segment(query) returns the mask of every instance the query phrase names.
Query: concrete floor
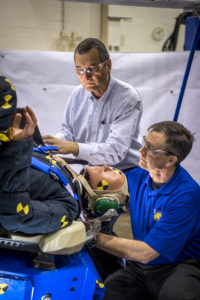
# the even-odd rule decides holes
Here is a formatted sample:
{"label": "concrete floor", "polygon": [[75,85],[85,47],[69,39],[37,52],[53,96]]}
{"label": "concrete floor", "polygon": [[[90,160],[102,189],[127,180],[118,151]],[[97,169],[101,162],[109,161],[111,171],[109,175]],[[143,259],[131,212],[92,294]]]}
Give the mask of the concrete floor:
{"label": "concrete floor", "polygon": [[118,219],[114,226],[114,232],[120,237],[122,237],[132,239],[133,237],[131,228],[130,215],[128,210],[127,212],[121,215]]}

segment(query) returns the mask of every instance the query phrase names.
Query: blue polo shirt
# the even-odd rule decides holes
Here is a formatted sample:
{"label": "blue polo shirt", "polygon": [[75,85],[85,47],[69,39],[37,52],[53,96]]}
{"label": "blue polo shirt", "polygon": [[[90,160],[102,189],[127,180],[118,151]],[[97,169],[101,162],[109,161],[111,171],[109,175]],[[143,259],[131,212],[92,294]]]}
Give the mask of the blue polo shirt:
{"label": "blue polo shirt", "polygon": [[134,239],[143,241],[160,253],[159,257],[149,263],[150,265],[163,264],[168,264],[194,258],[200,261],[200,187],[183,167],[179,166],[174,174],[167,183],[158,189],[152,191],[151,180],[149,172],[139,167],[127,172],[126,174],[129,186],[131,222]]}

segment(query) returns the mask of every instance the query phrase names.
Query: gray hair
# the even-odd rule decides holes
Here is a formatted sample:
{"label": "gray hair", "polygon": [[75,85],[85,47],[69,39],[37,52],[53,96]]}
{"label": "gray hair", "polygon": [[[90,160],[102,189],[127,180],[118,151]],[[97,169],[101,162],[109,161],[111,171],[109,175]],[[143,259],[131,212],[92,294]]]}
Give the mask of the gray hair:
{"label": "gray hair", "polygon": [[189,153],[191,151],[194,139],[194,137],[192,133],[181,124],[177,122],[173,121],[165,121],[157,123],[156,123],[152,125],[147,129],[149,130],[159,132],[165,135],[166,136],[166,140],[164,144],[161,146],[163,146],[163,150],[167,151],[169,154],[177,156],[178,160],[178,163],[185,159],[185,158]]}

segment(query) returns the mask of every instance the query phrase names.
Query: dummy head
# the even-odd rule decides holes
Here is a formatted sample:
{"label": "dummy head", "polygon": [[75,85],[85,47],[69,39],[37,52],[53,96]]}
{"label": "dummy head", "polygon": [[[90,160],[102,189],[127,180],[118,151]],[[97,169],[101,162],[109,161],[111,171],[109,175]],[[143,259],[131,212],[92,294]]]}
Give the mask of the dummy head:
{"label": "dummy head", "polygon": [[84,175],[87,180],[88,180],[90,185],[92,189],[100,191],[105,190],[110,190],[115,191],[120,189],[124,183],[125,181],[125,177],[124,173],[119,170],[106,165],[102,166],[93,166],[86,168]]}
{"label": "dummy head", "polygon": [[118,209],[119,208],[126,209],[128,202],[129,195],[128,192],[128,187],[126,178],[125,174],[121,171],[115,168],[110,167],[106,165],[102,166],[93,166],[86,168],[83,178],[87,180],[80,180],[86,189],[88,201],[88,205],[91,210],[95,209],[95,212],[103,214],[107,209],[112,208]]}

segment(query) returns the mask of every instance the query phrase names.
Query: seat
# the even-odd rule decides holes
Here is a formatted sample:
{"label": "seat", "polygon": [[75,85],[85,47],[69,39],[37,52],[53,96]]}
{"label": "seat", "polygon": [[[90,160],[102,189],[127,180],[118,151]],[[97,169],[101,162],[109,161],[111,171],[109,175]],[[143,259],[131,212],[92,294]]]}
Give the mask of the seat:
{"label": "seat", "polygon": [[104,215],[88,220],[90,223],[90,227],[86,233],[86,228],[82,220],[73,221],[71,225],[67,227],[48,234],[42,235],[44,234],[34,235],[30,236],[30,235],[21,234],[9,232],[1,228],[0,233],[0,248],[4,248],[8,249],[17,250],[36,253],[42,252],[43,253],[57,255],[70,255],[80,251],[85,243],[89,243],[100,230],[102,221],[110,221],[118,216],[117,210],[113,209],[109,209]]}
{"label": "seat", "polygon": [[50,254],[61,255],[65,254],[70,255],[74,253],[79,252],[82,248],[86,241],[86,232],[84,224],[80,221],[73,221],[71,225],[68,227],[58,230],[55,232],[44,235],[38,235],[30,236],[11,233],[9,234],[9,238],[14,242],[23,242],[26,244],[37,244],[41,252]]}

